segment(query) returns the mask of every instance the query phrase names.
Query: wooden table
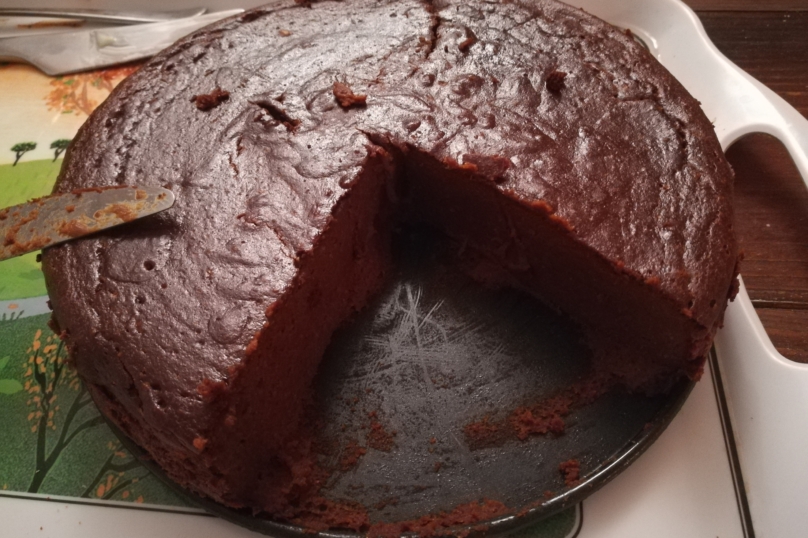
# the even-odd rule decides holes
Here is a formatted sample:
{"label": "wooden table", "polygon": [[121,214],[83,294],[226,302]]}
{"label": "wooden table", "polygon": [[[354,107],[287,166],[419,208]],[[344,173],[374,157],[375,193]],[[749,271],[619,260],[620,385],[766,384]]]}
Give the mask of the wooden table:
{"label": "wooden table", "polygon": [[[808,191],[790,157],[780,142],[769,135],[753,134],[740,139],[729,148],[727,155],[736,173],[735,196],[737,233],[745,258],[741,266],[741,273],[753,304],[775,346],[785,357],[808,364]],[[777,93],[808,118],[808,0],[685,0],[697,13],[714,44],[732,61]]]}

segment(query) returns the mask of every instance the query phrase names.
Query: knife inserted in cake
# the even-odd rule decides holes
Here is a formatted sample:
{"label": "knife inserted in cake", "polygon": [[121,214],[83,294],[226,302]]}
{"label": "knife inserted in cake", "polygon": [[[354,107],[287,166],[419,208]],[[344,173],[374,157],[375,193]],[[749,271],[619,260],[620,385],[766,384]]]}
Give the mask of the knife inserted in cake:
{"label": "knife inserted in cake", "polygon": [[173,206],[176,197],[170,190],[158,187],[125,186],[119,187],[82,190],[40,198],[27,203],[0,209],[0,260],[4,260],[93,233],[163,211]]}

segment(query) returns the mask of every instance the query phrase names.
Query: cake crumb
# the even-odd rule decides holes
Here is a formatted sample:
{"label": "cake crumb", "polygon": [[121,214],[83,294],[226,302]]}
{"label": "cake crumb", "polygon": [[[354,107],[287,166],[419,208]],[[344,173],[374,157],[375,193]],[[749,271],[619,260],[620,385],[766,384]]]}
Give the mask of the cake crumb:
{"label": "cake crumb", "polygon": [[570,487],[574,487],[580,483],[579,476],[580,478],[580,462],[576,459],[572,459],[562,462],[559,466],[559,470],[564,476],[565,484]]}
{"label": "cake crumb", "polygon": [[335,97],[340,106],[345,109],[355,106],[366,106],[367,95],[363,94],[356,94],[347,84],[340,82],[334,82],[332,90]]}
{"label": "cake crumb", "polygon": [[552,433],[560,436],[565,431],[565,423],[562,417],[569,413],[569,408],[564,400],[551,400],[548,405],[533,409],[522,407],[515,410],[510,417],[511,424],[517,433],[517,437],[521,440],[526,440],[531,434],[541,434]]}
{"label": "cake crumb", "polygon": [[68,221],[62,221],[58,227],[58,232],[62,235],[70,237],[78,237],[89,233],[94,230],[89,227],[80,219],[73,219]]}
{"label": "cake crumb", "polygon": [[470,29],[466,28],[466,38],[458,44],[458,48],[460,51],[465,53],[468,49],[478,41],[478,39],[474,33]]}
{"label": "cake crumb", "polygon": [[366,454],[367,450],[366,448],[358,444],[357,440],[350,440],[349,442],[343,451],[340,458],[340,468],[342,471],[346,471],[356,466],[362,456]]}
{"label": "cake crumb", "polygon": [[213,400],[216,396],[225,392],[226,388],[226,383],[222,381],[214,381],[205,377],[197,387],[197,391],[199,395],[208,400]]}
{"label": "cake crumb", "polygon": [[380,422],[373,420],[370,426],[371,431],[367,434],[367,445],[370,447],[383,452],[390,452],[394,445],[393,436],[390,432],[386,431]]}
{"label": "cake crumb", "polygon": [[209,111],[219,106],[220,104],[229,99],[230,93],[217,87],[209,94],[196,95],[191,98],[191,100],[200,111]]}
{"label": "cake crumb", "polygon": [[564,418],[573,410],[590,404],[610,390],[614,381],[608,377],[596,373],[580,380],[556,394],[533,404],[521,406],[511,411],[505,419],[494,420],[488,416],[464,426],[463,431],[470,450],[500,445],[512,436],[524,442],[529,436],[552,434],[557,436],[564,433],[566,426]]}
{"label": "cake crumb", "polygon": [[511,161],[506,157],[498,155],[491,156],[476,154],[463,154],[463,166],[469,168],[474,172],[488,178],[496,184],[501,184],[507,181],[506,173],[511,165]]}
{"label": "cake crumb", "polygon": [[194,447],[199,451],[203,451],[209,440],[201,436],[198,436],[194,438],[193,443]]}
{"label": "cake crumb", "polygon": [[279,30],[279,35],[283,37],[288,37],[292,35],[292,32],[288,30],[284,29],[280,29],[282,30]]}
{"label": "cake crumb", "polygon": [[501,433],[501,429],[499,425],[490,421],[490,416],[484,416],[483,420],[467,424],[463,429],[467,442],[472,450],[495,445],[499,443],[502,437]]}
{"label": "cake crumb", "polygon": [[136,219],[138,216],[137,210],[125,203],[116,203],[107,205],[104,209],[95,212],[93,216],[98,220],[102,218],[106,215],[112,215],[124,222],[129,222]]}

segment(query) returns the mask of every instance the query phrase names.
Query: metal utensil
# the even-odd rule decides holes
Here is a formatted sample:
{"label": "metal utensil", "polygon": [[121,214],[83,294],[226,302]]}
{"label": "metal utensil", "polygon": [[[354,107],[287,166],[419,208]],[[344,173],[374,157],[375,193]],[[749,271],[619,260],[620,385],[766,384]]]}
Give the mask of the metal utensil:
{"label": "metal utensil", "polygon": [[224,18],[241,13],[241,8],[172,21],[44,35],[13,37],[0,40],[0,61],[31,63],[47,74],[52,76],[99,68],[141,59],[151,56],[193,31]]}
{"label": "metal utensil", "polygon": [[131,186],[78,191],[46,197],[0,210],[0,261],[70,240],[156,213],[163,211],[173,206],[175,198],[171,191],[163,188]]}
{"label": "metal utensil", "polygon": [[25,16],[55,18],[78,19],[89,21],[123,24],[151,23],[199,16],[206,12],[206,8],[194,8],[181,10],[167,11],[121,11],[90,9],[27,8],[0,8],[0,16]]}

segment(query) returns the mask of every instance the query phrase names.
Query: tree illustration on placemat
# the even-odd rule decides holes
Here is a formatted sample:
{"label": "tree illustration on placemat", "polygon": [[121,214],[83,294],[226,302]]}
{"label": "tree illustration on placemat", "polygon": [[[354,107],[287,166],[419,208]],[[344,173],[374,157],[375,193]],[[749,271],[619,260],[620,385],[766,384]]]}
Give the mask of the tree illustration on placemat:
{"label": "tree illustration on placemat", "polygon": [[[27,418],[31,424],[30,431],[37,436],[35,469],[28,489],[29,493],[38,493],[62,454],[82,433],[102,425],[104,421],[94,406],[88,393],[81,383],[74,370],[67,365],[63,342],[53,335],[44,336],[41,329],[37,329],[31,346],[27,351],[28,355],[23,387],[29,397],[26,403],[30,409]],[[118,441],[109,441],[106,447],[110,453],[80,496],[111,499],[120,492],[122,498],[128,497],[127,488],[149,474],[132,455],[122,450]],[[126,471],[140,469],[139,473],[129,476]]]}
{"label": "tree illustration on placemat", "polygon": [[7,314],[6,312],[0,313],[0,321],[13,321],[16,319],[18,319],[24,315],[24,310],[15,310],[19,306],[13,303],[7,308],[12,309],[12,312]]}
{"label": "tree illustration on placemat", "polygon": [[[129,488],[147,476],[148,472],[144,470],[138,461],[127,452],[123,450],[119,441],[111,441],[106,444],[110,454],[90,485],[86,489],[81,496],[100,499],[113,499],[119,494],[119,498],[140,503],[144,500],[142,494],[131,500],[132,493]],[[128,476],[126,472],[138,468],[142,471],[136,476]]]}
{"label": "tree illustration on placemat", "polygon": [[47,326],[50,314],[32,316],[0,317],[0,431],[0,497],[3,491],[32,493],[47,496],[55,495],[89,499],[153,503],[168,506],[188,506],[188,502],[151,474],[123,444],[106,424],[69,361],[66,346]]}
{"label": "tree illustration on placemat", "polygon": [[53,78],[50,82],[52,89],[46,97],[46,103],[49,109],[58,111],[65,114],[75,113],[89,115],[106,97],[117,84],[137,69],[140,65],[126,65],[103,70],[67,75]]}
{"label": "tree illustration on placemat", "polygon": [[15,158],[14,162],[12,166],[16,166],[22,156],[29,151],[35,150],[37,146],[36,142],[22,142],[16,144],[11,147],[11,151],[15,153]]}
{"label": "tree illustration on placemat", "polygon": [[[30,411],[27,418],[31,424],[31,433],[37,434],[36,453],[36,468],[27,492],[38,492],[48,473],[64,449],[83,431],[101,424],[104,420],[97,414],[86,418],[81,416],[81,411],[89,405],[91,401],[89,396],[81,385],[74,371],[66,366],[62,342],[54,343],[53,336],[47,336],[44,347],[41,340],[42,331],[37,329],[32,345],[28,350],[28,367],[24,375],[24,388],[29,395],[27,402]],[[57,397],[64,394],[65,390],[57,395],[57,389],[65,387],[75,394],[68,408],[56,442],[48,452],[47,448],[49,431],[57,432],[56,415],[62,407],[57,401]]]}
{"label": "tree illustration on placemat", "polygon": [[57,139],[50,144],[50,149],[54,150],[54,157],[53,161],[55,162],[59,157],[67,148],[72,139]]}

